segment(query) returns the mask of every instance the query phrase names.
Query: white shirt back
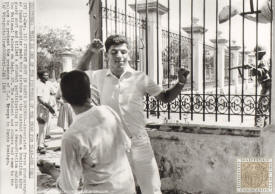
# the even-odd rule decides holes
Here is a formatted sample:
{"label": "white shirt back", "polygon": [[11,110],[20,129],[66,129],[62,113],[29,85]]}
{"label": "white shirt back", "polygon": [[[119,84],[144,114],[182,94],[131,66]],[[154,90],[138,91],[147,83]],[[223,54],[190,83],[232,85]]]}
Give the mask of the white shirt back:
{"label": "white shirt back", "polygon": [[134,182],[131,169],[126,154],[126,150],[130,148],[130,141],[122,128],[120,119],[116,113],[110,108],[106,106],[95,106],[89,110],[76,116],[75,120],[63,136],[62,140],[61,173],[58,182],[59,187],[64,191],[71,193],[75,192],[78,187],[78,182],[81,176],[84,180],[84,191],[94,193],[109,193],[126,194],[135,192]]}

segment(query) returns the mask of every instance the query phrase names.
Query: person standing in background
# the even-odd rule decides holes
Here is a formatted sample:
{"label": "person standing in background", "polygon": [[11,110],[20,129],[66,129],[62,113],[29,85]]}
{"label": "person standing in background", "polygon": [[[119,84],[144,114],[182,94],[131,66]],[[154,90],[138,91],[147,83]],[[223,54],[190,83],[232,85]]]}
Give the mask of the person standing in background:
{"label": "person standing in background", "polygon": [[[57,111],[57,107],[56,96],[58,88],[56,87],[56,83],[57,83],[55,79],[53,79],[51,80],[46,81],[46,82],[47,87],[50,89],[50,97],[49,102],[55,111],[56,113]],[[50,114],[49,116],[49,120],[48,127],[46,129],[45,139],[51,139],[50,132],[56,125],[56,115],[54,114],[55,115]]]}
{"label": "person standing in background", "polygon": [[47,145],[45,143],[45,137],[46,131],[49,126],[50,113],[55,116],[55,111],[53,107],[53,104],[51,104],[50,99],[51,92],[49,86],[45,83],[48,81],[49,75],[47,71],[46,70],[42,70],[38,72],[38,73],[37,92],[37,116],[38,128],[37,148],[37,152],[41,154],[45,154]]}

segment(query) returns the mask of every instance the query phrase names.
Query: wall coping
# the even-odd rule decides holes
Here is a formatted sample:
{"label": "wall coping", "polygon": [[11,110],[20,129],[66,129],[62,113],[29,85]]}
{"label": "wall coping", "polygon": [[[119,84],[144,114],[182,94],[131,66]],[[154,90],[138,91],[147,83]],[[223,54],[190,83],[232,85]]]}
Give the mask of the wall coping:
{"label": "wall coping", "polygon": [[[159,11],[159,14],[162,15],[163,15],[168,12],[168,8],[166,6],[159,2],[155,1],[153,2],[148,2],[147,5],[148,13],[149,11],[151,12],[155,12]],[[141,13],[145,13],[146,11],[146,3],[140,3],[136,4],[137,8],[136,6],[137,12]],[[135,4],[131,4],[129,5],[134,11],[135,9]]]}
{"label": "wall coping", "polygon": [[199,134],[206,134],[221,135],[234,136],[255,137],[260,137],[261,135],[261,131],[263,131],[259,128],[253,127],[239,127],[225,126],[205,125],[191,124],[171,123],[164,124],[154,123],[148,123],[146,126],[147,129],[150,130],[154,129],[159,131],[170,132],[186,133]]}

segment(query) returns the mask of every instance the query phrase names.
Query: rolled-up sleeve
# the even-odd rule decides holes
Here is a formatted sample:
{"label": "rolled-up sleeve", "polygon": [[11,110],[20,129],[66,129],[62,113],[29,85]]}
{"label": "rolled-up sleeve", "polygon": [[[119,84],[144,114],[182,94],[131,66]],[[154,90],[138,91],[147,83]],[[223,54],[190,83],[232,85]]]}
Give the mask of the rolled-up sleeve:
{"label": "rolled-up sleeve", "polygon": [[64,138],[63,140],[62,138],[61,155],[61,160],[60,164],[61,170],[60,175],[57,180],[57,186],[62,192],[69,193],[77,193],[77,191],[79,184],[80,176],[81,178],[82,168],[81,159],[78,147],[76,141],[75,143],[72,139],[68,139]]}
{"label": "rolled-up sleeve", "polygon": [[99,92],[95,86],[93,85],[91,85],[90,89],[91,87],[91,102],[95,105],[100,105],[100,96]]}
{"label": "rolled-up sleeve", "polygon": [[149,76],[145,75],[143,76],[145,76],[144,81],[145,79],[145,89],[146,93],[147,93],[152,96],[156,96],[160,94],[161,93],[163,89],[162,86],[159,85],[154,82]]}

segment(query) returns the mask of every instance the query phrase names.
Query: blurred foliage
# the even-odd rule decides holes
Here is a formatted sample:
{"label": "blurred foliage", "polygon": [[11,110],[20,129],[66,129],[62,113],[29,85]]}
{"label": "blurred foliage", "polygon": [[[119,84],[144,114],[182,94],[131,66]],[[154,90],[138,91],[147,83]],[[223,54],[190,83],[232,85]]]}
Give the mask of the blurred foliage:
{"label": "blurred foliage", "polygon": [[[191,54],[190,46],[183,41],[182,40],[181,48],[181,52],[179,52],[179,44],[178,40],[174,39],[175,40],[171,40],[169,46],[166,46],[162,53],[163,73],[164,78],[167,79],[168,77],[168,73],[169,73],[170,82],[177,79],[177,74],[179,67],[182,67],[189,68],[190,64]],[[168,66],[169,64],[170,66],[170,72],[168,72]],[[172,69],[174,70],[171,71],[171,68]],[[180,56],[180,60],[179,58]],[[181,65],[180,63],[181,61]]]}
{"label": "blurred foliage", "polygon": [[61,59],[59,55],[61,53],[67,50],[71,50],[71,45],[73,41],[73,36],[69,27],[57,28],[52,28],[44,27],[41,31],[37,33],[37,67],[38,71],[41,69],[47,69],[50,73],[54,71],[53,70],[57,68],[57,66],[61,64]]}

